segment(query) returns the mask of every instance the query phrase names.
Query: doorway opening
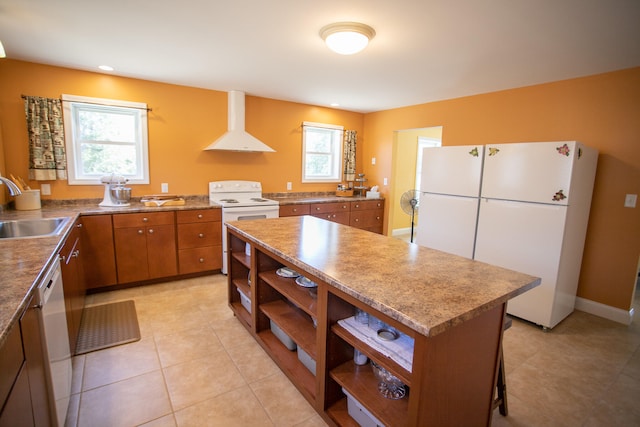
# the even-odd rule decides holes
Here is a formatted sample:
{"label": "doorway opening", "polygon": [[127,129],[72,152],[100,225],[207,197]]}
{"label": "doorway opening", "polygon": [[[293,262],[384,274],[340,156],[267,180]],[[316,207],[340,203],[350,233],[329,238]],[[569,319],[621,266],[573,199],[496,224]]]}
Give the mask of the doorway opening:
{"label": "doorway opening", "polygon": [[393,160],[392,169],[392,176],[390,192],[389,223],[390,235],[410,241],[411,227],[411,216],[406,214],[401,207],[400,200],[403,193],[409,190],[419,190],[422,158],[422,151],[424,147],[442,146],[442,126],[424,128],[400,130],[394,132],[392,155]]}

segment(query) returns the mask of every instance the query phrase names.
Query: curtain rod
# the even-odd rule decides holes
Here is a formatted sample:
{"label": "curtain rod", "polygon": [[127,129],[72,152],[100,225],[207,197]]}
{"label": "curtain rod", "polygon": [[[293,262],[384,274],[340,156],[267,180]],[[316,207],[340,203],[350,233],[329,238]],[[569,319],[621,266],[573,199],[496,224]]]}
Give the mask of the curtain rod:
{"label": "curtain rod", "polygon": [[[136,107],[122,107],[125,108],[129,108],[146,110],[150,112],[152,111],[152,108],[146,107],[148,108]],[[106,104],[90,102],[83,101],[80,103],[95,105],[102,105],[104,106]],[[79,102],[77,101],[71,101],[58,98],[61,102]],[[25,99],[29,96],[22,94],[20,98]]]}

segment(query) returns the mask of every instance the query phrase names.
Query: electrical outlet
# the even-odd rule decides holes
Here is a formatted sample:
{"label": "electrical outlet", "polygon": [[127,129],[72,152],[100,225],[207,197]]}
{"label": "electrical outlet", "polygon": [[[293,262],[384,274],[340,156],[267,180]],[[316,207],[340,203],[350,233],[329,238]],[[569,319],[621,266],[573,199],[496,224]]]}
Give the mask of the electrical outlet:
{"label": "electrical outlet", "polygon": [[287,190],[292,190],[292,182],[287,182],[286,187]]}
{"label": "electrical outlet", "polygon": [[636,206],[637,200],[637,194],[626,194],[624,205],[624,207],[633,208],[637,207]]}
{"label": "electrical outlet", "polygon": [[169,187],[168,183],[161,183],[161,192],[164,193],[168,193],[169,191]]}
{"label": "electrical outlet", "polygon": [[387,186],[388,184],[388,178],[384,177],[386,178],[383,178],[383,185]]}
{"label": "electrical outlet", "polygon": [[51,188],[50,184],[41,184],[40,188],[42,196],[43,195],[51,195]]}
{"label": "electrical outlet", "polygon": [[372,157],[371,164],[374,165],[376,164],[376,158],[374,157]]}

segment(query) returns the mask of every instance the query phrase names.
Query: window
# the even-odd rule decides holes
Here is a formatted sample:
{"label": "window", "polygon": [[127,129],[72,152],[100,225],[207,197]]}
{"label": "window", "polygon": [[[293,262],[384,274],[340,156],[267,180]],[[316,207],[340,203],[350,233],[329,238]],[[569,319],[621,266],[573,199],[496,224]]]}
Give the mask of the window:
{"label": "window", "polygon": [[418,136],[418,140],[416,168],[416,175],[415,190],[420,191],[421,176],[422,170],[422,165],[423,149],[429,147],[441,147],[441,140],[437,138],[431,138],[420,136]]}
{"label": "window", "polygon": [[66,144],[68,159],[68,183],[74,185],[88,185],[99,184],[101,176],[114,174],[123,176],[134,184],[149,184],[147,117],[147,106],[143,103],[83,97],[62,94]]}
{"label": "window", "polygon": [[344,128],[340,126],[325,124],[308,122],[303,122],[303,140],[302,181],[307,183],[314,182],[341,182],[342,178],[342,152],[343,134]]}

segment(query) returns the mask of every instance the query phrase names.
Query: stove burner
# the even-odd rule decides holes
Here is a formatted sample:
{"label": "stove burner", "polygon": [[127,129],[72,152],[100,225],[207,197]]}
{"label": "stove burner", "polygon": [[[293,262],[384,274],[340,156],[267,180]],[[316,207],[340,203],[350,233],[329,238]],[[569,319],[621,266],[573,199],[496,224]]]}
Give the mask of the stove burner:
{"label": "stove burner", "polygon": [[260,202],[268,202],[269,200],[261,198],[250,198],[251,201]]}
{"label": "stove burner", "polygon": [[231,203],[239,203],[238,200],[234,199],[221,199],[218,201],[222,202]]}

